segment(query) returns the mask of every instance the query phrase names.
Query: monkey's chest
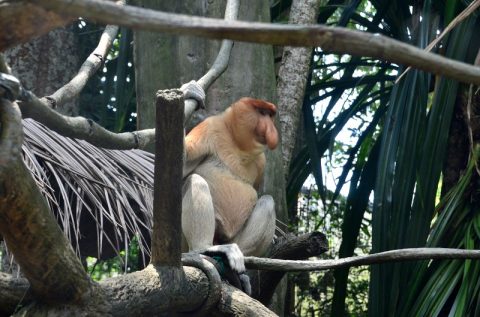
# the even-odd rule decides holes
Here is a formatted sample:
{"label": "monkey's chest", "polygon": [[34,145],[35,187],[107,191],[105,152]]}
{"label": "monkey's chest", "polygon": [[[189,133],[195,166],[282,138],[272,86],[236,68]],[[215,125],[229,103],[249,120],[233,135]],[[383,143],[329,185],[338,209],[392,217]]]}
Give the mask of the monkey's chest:
{"label": "monkey's chest", "polygon": [[258,197],[257,193],[253,186],[245,180],[233,174],[229,171],[225,169],[205,169],[201,168],[194,171],[205,179],[209,185],[215,211],[216,223],[216,236],[223,242],[228,242],[240,231],[244,224],[250,216],[257,201]]}

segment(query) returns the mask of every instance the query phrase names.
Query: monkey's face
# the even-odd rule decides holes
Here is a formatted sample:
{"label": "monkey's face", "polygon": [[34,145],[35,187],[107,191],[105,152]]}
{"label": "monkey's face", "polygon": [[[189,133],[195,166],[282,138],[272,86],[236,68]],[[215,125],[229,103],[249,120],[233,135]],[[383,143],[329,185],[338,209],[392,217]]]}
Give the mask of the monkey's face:
{"label": "monkey's face", "polygon": [[232,105],[232,109],[234,121],[234,136],[239,146],[246,150],[252,150],[256,149],[260,152],[264,151],[265,146],[272,150],[275,149],[278,144],[278,133],[274,123],[274,119],[276,112],[276,107],[271,103],[262,100],[250,98],[243,98]]}

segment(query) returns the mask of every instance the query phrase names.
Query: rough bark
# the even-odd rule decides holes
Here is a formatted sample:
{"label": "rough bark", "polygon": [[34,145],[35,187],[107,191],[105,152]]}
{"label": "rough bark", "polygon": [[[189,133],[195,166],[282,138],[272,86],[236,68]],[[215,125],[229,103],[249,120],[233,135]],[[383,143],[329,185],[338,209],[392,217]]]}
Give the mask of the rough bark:
{"label": "rough bark", "polygon": [[186,267],[185,271],[180,268],[156,268],[150,265],[143,270],[103,281],[100,284],[108,299],[111,306],[111,312],[116,316],[152,316],[156,315],[160,312],[167,312],[190,311],[200,307],[209,291],[209,281],[206,276],[200,270],[192,268]]}
{"label": "rough bark", "polygon": [[[321,255],[328,250],[328,242],[324,234],[316,232],[315,232],[298,236],[290,235],[282,239],[274,245],[270,253],[269,258],[276,259],[303,260],[312,257]],[[276,286],[281,280],[285,274],[285,272],[268,271],[252,271],[251,273],[253,297],[257,299],[264,304],[268,305],[272,298]]]}
{"label": "rough bark", "polygon": [[465,112],[466,112],[467,98],[464,87],[460,87],[456,98],[454,112],[452,118],[448,140],[446,157],[443,169],[442,196],[444,196],[458,181],[467,165],[470,147],[468,136],[468,130]]}
{"label": "rough bark", "polygon": [[[5,51],[5,59],[7,63],[11,68],[14,75],[21,81],[25,88],[32,91],[38,96],[47,96],[53,93],[71,79],[77,72],[80,61],[78,42],[78,35],[74,32],[73,27],[67,27],[54,30],[45,35],[21,45],[12,48]],[[77,100],[66,103],[62,103],[58,105],[57,110],[63,114],[74,115],[79,113]]]}
{"label": "rough bark", "polygon": [[[199,63],[205,53],[206,40],[197,38],[180,38],[175,36],[152,32],[140,31],[134,31],[134,61],[136,72],[137,119],[137,129],[146,129],[154,127],[155,109],[155,94],[157,90],[175,88],[193,79],[199,79],[205,72],[207,63]],[[205,5],[199,1],[183,1],[169,0],[165,1],[147,0],[131,0],[132,4],[152,9],[189,14],[205,15]],[[153,147],[149,146],[146,150],[153,151]],[[223,16],[223,11],[220,11],[218,17]]]}
{"label": "rough bark", "polygon": [[32,296],[29,292],[29,284],[27,279],[21,278],[15,278],[8,274],[4,273],[0,273],[0,316],[6,316],[10,315],[18,308],[32,301]]}
{"label": "rough bark", "polygon": [[[277,96],[282,134],[282,150],[284,171],[286,177],[295,144],[296,136],[298,130],[305,89],[309,71],[312,52],[312,48],[298,48],[286,46],[283,51],[282,62],[279,71],[277,89]],[[294,0],[291,5],[289,21],[290,24],[314,24],[317,19],[320,7],[326,1],[320,0],[310,0],[304,1],[298,0]]]}

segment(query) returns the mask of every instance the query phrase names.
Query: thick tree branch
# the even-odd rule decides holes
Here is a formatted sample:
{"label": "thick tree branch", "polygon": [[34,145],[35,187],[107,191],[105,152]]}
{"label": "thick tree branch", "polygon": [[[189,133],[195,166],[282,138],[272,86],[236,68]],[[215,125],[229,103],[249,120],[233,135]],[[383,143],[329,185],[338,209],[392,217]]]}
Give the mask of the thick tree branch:
{"label": "thick tree branch", "polygon": [[264,258],[248,257],[245,258],[245,264],[248,269],[268,270],[288,272],[299,271],[311,271],[367,265],[417,260],[446,259],[480,259],[480,250],[469,250],[442,248],[411,248],[405,249],[394,250],[373,254],[361,256],[350,257],[333,260],[305,261],[281,260]]}
{"label": "thick tree branch", "polygon": [[139,29],[185,35],[212,38],[220,38],[259,43],[279,45],[304,46],[317,46],[327,51],[358,56],[367,56],[406,65],[438,75],[442,75],[462,82],[480,85],[480,68],[424,51],[418,48],[384,36],[379,34],[372,34],[344,28],[328,27],[321,25],[310,26],[306,25],[279,25],[264,23],[236,22],[226,22],[219,19],[203,18],[155,11],[147,9],[129,6],[118,6],[105,1],[95,0],[35,0],[35,3],[55,11],[74,16],[80,16],[107,24],[117,24],[135,29]]}
{"label": "thick tree branch", "polygon": [[178,268],[156,267],[150,265],[143,270],[104,280],[100,284],[112,306],[111,311],[115,316],[154,316],[158,315],[162,312],[193,311],[200,307],[205,299],[209,289],[209,281],[206,276],[200,270],[187,267],[183,270]]}
{"label": "thick tree branch", "polygon": [[277,316],[274,312],[271,311],[259,302],[253,299],[244,293],[233,287],[223,283],[222,288],[222,296],[217,306],[217,309],[212,312],[212,316],[258,316],[260,317]]}
{"label": "thick tree branch", "polygon": [[[269,258],[276,259],[301,260],[321,255],[328,250],[328,242],[325,235],[319,232],[311,232],[313,233],[304,234],[299,236],[289,235],[283,238],[277,243],[273,247],[269,254]],[[265,304],[269,304],[277,286],[285,274],[287,272],[277,271],[261,271],[250,274],[252,281],[252,296]]]}
{"label": "thick tree branch", "polygon": [[31,285],[33,292],[40,298],[46,301],[68,302],[81,301],[91,290],[92,285],[81,264],[72,249],[69,242],[63,234],[53,218],[44,198],[40,193],[37,186],[30,173],[24,165],[21,157],[22,129],[20,112],[17,106],[5,99],[0,98],[0,118],[1,124],[0,147],[0,233]]}
{"label": "thick tree branch", "polygon": [[9,316],[14,312],[16,308],[29,303],[33,299],[29,290],[30,285],[26,279],[22,278],[15,278],[8,274],[0,272],[0,316]]}

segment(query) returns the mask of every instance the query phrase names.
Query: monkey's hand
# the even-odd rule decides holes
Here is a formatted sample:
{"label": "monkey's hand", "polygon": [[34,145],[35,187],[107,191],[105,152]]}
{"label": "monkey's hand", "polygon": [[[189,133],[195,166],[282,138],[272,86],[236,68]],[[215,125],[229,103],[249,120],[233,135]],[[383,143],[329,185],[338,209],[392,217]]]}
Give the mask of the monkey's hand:
{"label": "monkey's hand", "polygon": [[[218,245],[210,247],[203,251],[202,253],[213,258],[218,262],[216,266],[219,270],[219,273],[234,286],[242,290],[249,295],[251,294],[251,286],[249,277],[245,272],[244,256],[237,244]],[[222,267],[225,259],[228,264],[228,268]]]}
{"label": "monkey's hand", "polygon": [[193,99],[197,101],[198,105],[197,110],[198,108],[205,109],[205,99],[206,95],[204,89],[195,81],[193,80],[189,82],[184,84],[179,88],[183,92],[185,100],[186,99]]}

